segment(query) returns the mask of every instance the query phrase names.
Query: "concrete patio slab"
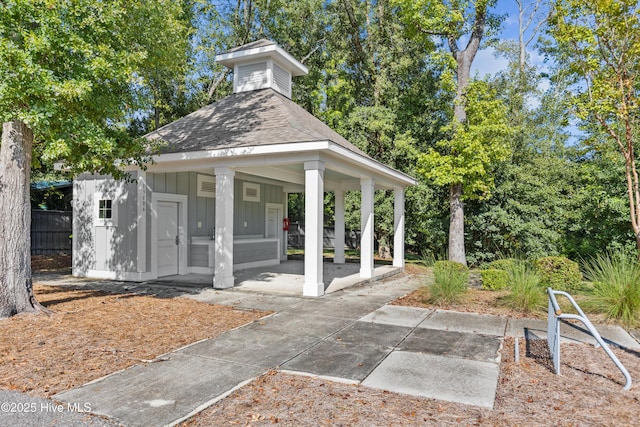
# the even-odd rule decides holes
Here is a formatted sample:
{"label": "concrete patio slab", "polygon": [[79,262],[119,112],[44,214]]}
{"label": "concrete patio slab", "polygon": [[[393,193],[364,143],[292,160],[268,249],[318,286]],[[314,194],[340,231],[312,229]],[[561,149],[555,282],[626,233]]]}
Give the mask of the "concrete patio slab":
{"label": "concrete patio slab", "polygon": [[372,345],[358,345],[329,341],[323,341],[281,366],[284,370],[297,371],[317,375],[343,378],[358,381],[365,379],[391,351],[391,349]]}
{"label": "concrete patio slab", "polygon": [[91,383],[53,396],[57,400],[71,403],[90,404],[92,412],[110,417],[132,427],[169,424],[204,404],[214,396],[218,396],[235,387],[241,382],[261,374],[263,369],[231,362],[172,353],[170,360],[135,366],[112,375],[103,380]]}
{"label": "concrete patio slab", "polygon": [[436,329],[460,332],[475,333],[483,334],[487,335],[504,336],[505,329],[507,322],[507,317],[450,311],[437,310],[417,326],[423,328]]}
{"label": "concrete patio slab", "polygon": [[273,334],[293,336],[301,335],[319,339],[323,339],[350,324],[354,322],[352,320],[332,317],[319,315],[295,315],[285,312],[281,312],[244,327],[257,333]]}
{"label": "concrete patio slab", "polygon": [[412,395],[484,407],[492,409],[494,403],[499,371],[499,366],[495,363],[446,357],[434,355],[401,351],[393,351],[361,384],[365,386]]}
{"label": "concrete patio slab", "polygon": [[300,354],[315,344],[319,339],[301,335],[291,335],[268,333],[255,328],[241,328],[224,334],[213,340],[206,340],[181,349],[177,352],[186,355],[218,359],[259,367],[265,370],[276,368],[285,362]]}
{"label": "concrete patio slab", "polygon": [[399,306],[385,305],[358,320],[364,322],[370,322],[409,327],[416,327],[435,311],[433,310],[420,308]]}
{"label": "concrete patio slab", "polygon": [[378,308],[381,304],[372,303],[362,298],[357,298],[342,298],[337,304],[336,301],[323,298],[312,298],[305,300],[299,304],[285,308],[286,313],[294,315],[309,315],[307,314],[320,315],[355,320]]}
{"label": "concrete patio slab", "polygon": [[328,341],[333,340],[344,344],[361,345],[372,345],[389,348],[393,348],[402,342],[409,334],[413,328],[392,325],[371,323],[372,322],[357,322],[346,327],[325,340]]}
{"label": "concrete patio slab", "polygon": [[[261,292],[294,295],[302,295],[304,280],[304,261],[289,260],[277,265],[236,271],[234,272],[235,282],[235,289],[244,291]],[[401,268],[384,265],[375,266],[373,278],[362,279],[359,274],[360,265],[356,263],[335,264],[331,262],[323,262],[323,278],[325,286],[325,293],[332,293],[346,288],[373,281],[383,279],[402,272]]]}
{"label": "concrete patio slab", "polygon": [[489,362],[499,363],[500,359],[499,353],[502,343],[502,337],[487,335],[440,330],[434,329],[417,328],[398,346],[398,350],[421,353]]}

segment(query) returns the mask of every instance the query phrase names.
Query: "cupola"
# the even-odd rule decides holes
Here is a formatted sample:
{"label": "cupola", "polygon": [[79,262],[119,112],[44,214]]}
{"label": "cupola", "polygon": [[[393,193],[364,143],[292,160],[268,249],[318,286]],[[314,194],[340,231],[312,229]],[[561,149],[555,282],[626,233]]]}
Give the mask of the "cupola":
{"label": "cupola", "polygon": [[261,39],[230,50],[226,52],[216,55],[215,60],[219,63],[232,69],[234,73],[233,84],[235,93],[244,92],[267,88],[271,88],[291,99],[291,84],[292,76],[299,76],[308,74],[308,69],[300,62],[272,41]]}

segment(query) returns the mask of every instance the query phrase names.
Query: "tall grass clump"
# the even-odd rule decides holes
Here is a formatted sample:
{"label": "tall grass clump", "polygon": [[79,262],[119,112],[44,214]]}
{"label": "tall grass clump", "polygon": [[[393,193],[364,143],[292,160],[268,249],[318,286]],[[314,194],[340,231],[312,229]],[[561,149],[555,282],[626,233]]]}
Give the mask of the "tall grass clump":
{"label": "tall grass clump", "polygon": [[459,302],[467,289],[469,273],[468,267],[460,263],[452,261],[436,261],[433,268],[435,281],[430,288],[430,301],[437,304],[449,304]]}
{"label": "tall grass clump", "polygon": [[596,256],[585,263],[583,268],[587,279],[593,283],[593,292],[583,304],[586,310],[602,313],[608,318],[620,321],[627,326],[634,326],[640,324],[640,264],[635,256],[619,251]]}
{"label": "tall grass clump", "polygon": [[546,301],[546,297],[543,289],[540,284],[541,276],[538,270],[529,266],[524,263],[514,263],[507,270],[510,293],[505,298],[505,302],[510,307],[520,311],[531,312],[544,309]]}

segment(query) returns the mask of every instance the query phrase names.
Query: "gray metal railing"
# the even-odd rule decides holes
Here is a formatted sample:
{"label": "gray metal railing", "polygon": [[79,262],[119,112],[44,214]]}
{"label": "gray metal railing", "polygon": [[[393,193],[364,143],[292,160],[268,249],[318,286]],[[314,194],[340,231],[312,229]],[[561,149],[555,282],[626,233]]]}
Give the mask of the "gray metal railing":
{"label": "gray metal railing", "polygon": [[[601,346],[623,374],[626,380],[623,390],[627,390],[631,387],[632,381],[629,373],[604,341],[598,332],[572,297],[568,293],[561,291],[556,291],[549,287],[547,290],[548,298],[548,326],[547,339],[553,362],[554,367],[556,374],[560,374],[560,319],[571,319],[581,321],[589,332],[595,339],[597,343],[595,347]],[[562,313],[555,295],[561,295],[566,297],[570,302],[578,313],[578,315],[572,314]]]}

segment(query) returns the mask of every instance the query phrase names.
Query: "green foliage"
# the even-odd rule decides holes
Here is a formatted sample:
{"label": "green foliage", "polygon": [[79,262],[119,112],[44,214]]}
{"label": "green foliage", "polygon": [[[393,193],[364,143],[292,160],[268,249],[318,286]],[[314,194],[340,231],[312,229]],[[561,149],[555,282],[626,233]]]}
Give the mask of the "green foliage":
{"label": "green foliage", "polygon": [[516,263],[508,271],[509,288],[510,292],[505,298],[505,302],[509,307],[526,312],[531,312],[544,309],[546,299],[544,290],[540,285],[540,275],[538,271],[523,263]]}
{"label": "green foliage", "polygon": [[144,2],[114,1],[108,4],[87,0],[54,2],[30,0],[1,2],[0,9],[0,95],[0,121],[20,120],[34,131],[36,152],[42,161],[65,160],[72,174],[87,171],[123,177],[122,170],[115,165],[116,159],[129,159],[125,162],[140,163],[146,161],[145,148],[141,140],[129,137],[125,123],[136,111],[149,107],[150,82],[169,77],[185,70],[178,65],[183,63],[188,40],[188,26],[182,18],[183,10],[180,3],[167,0],[153,0]]}
{"label": "green foliage", "polygon": [[507,288],[509,283],[508,280],[508,272],[502,269],[493,268],[491,269],[481,270],[482,285],[483,289],[494,290],[499,290]]}
{"label": "green foliage", "polygon": [[550,256],[538,259],[535,263],[540,272],[541,277],[540,284],[545,288],[550,287],[555,290],[574,292],[580,289],[582,282],[582,275],[579,266],[576,262],[572,261],[565,257]]}
{"label": "green foliage", "polygon": [[608,318],[622,321],[627,327],[633,327],[640,324],[640,265],[635,255],[620,251],[616,251],[603,254],[599,254],[588,261],[583,266],[586,278],[593,283],[593,292],[583,304],[585,309],[605,314]]}
{"label": "green foliage", "polygon": [[508,271],[521,261],[515,259],[509,258],[504,258],[502,259],[498,259],[493,261],[488,264],[488,268],[491,269],[496,269],[506,271],[504,272]]}
{"label": "green foliage", "polygon": [[444,186],[463,184],[466,198],[477,198],[484,199],[490,197],[493,184],[492,168],[496,163],[506,160],[509,154],[509,145],[508,141],[511,131],[508,122],[507,111],[503,102],[496,95],[496,90],[483,81],[473,81],[469,85],[465,99],[466,121],[461,124],[451,123],[443,130],[452,137],[437,142],[435,148],[431,148],[419,158],[419,172],[437,185]]}
{"label": "green foliage", "polygon": [[452,261],[436,261],[433,268],[435,280],[430,289],[431,301],[437,304],[444,304],[453,303],[459,301],[464,293],[466,293],[469,274],[469,269],[463,264]]}
{"label": "green foliage", "polygon": [[547,44],[546,53],[552,56],[557,66],[555,79],[567,81],[566,99],[567,109],[573,112],[585,132],[584,142],[589,149],[599,153],[609,153],[616,149],[625,167],[619,170],[619,174],[625,176],[631,224],[635,235],[640,234],[640,202],[637,189],[640,184],[637,171],[636,160],[640,106],[640,63],[637,59],[640,52],[640,8],[637,1],[621,0],[594,0],[586,2],[577,0],[565,0],[556,3],[549,24],[549,32],[554,41]]}

